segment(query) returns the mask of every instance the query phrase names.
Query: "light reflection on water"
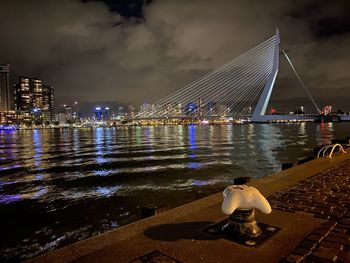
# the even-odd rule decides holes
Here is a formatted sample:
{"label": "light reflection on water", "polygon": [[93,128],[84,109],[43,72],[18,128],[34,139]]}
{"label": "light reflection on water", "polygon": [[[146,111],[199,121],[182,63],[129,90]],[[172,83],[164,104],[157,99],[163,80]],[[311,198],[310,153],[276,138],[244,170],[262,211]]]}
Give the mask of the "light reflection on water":
{"label": "light reflection on water", "polygon": [[280,125],[256,124],[217,126],[193,126],[123,127],[115,129],[37,130],[0,133],[0,213],[7,216],[0,218],[0,232],[9,237],[0,241],[0,253],[4,259],[22,259],[114,228],[138,219],[140,207],[151,204],[175,206],[221,190],[238,176],[262,177],[280,170],[281,163],[295,161],[311,154],[315,146],[329,143],[332,138],[343,138],[348,135],[350,123],[324,124],[301,123]]}

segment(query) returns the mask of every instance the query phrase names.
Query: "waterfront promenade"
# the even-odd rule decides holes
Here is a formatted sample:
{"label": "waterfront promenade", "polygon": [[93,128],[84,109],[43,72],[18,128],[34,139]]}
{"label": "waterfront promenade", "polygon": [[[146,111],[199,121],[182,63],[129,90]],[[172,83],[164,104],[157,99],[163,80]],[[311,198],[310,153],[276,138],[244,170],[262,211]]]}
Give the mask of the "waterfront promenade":
{"label": "waterfront promenade", "polygon": [[256,247],[243,246],[232,241],[209,234],[203,231],[209,226],[225,219],[225,215],[221,214],[222,192],[176,208],[163,213],[128,225],[107,233],[76,243],[29,260],[28,262],[203,262],[275,262],[299,262],[303,260],[307,262],[350,262],[350,152],[330,158],[320,158],[264,178],[258,179],[248,183],[259,189],[269,200],[273,209],[272,215],[265,215],[257,212],[257,221],[281,229],[262,244]]}

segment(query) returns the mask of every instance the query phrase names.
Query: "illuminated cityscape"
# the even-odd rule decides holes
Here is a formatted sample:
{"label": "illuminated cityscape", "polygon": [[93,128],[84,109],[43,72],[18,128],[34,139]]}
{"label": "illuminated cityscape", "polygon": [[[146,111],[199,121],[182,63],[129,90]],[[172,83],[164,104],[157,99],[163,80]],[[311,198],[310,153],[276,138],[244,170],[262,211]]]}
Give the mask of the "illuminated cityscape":
{"label": "illuminated cityscape", "polygon": [[350,262],[350,73],[350,29],[348,0],[330,1],[323,0],[285,1],[198,0],[184,1],[162,0],[2,0],[0,6],[0,196],[0,262],[123,263],[195,263],[242,262],[247,263]]}
{"label": "illuminated cityscape", "polygon": [[[113,108],[109,106],[95,106],[90,114],[83,116],[78,108],[82,106],[77,100],[71,105],[66,104],[60,105],[55,114],[54,97],[54,90],[52,86],[43,84],[41,79],[20,76],[11,93],[9,82],[9,65],[4,65],[2,69],[2,109],[0,113],[0,124],[16,128],[49,127],[91,127],[125,125],[149,125],[218,124],[260,122],[288,122],[311,121],[341,121],[350,119],[347,113],[341,112],[332,112],[332,106],[326,106],[321,111],[298,75],[289,57],[286,58],[294,70],[316,110],[313,114],[305,112],[304,106],[297,107],[296,111],[282,114],[272,107],[268,113],[267,108],[274,84],[278,69],[278,63],[273,67],[274,63],[266,63],[266,56],[270,56],[272,50],[278,53],[272,61],[279,61],[279,34],[277,30],[276,35],[244,54],[247,58],[240,57],[215,70],[204,77],[191,83],[172,94],[154,103],[145,102],[139,106],[139,110],[132,104],[124,106],[120,105]],[[251,63],[253,58],[257,58],[257,66],[252,70],[248,64],[242,64],[242,60]],[[256,77],[264,70],[268,72]],[[260,49],[259,54],[255,49]]]}
{"label": "illuminated cityscape", "polygon": [[52,122],[54,115],[54,97],[53,88],[47,85],[43,85],[41,80],[33,78],[24,77],[20,77],[17,84],[10,88],[9,80],[10,70],[10,65],[1,65],[1,76],[0,86],[1,90],[0,109],[0,124],[5,125],[22,125],[20,124],[35,122],[39,125]]}
{"label": "illuminated cityscape", "polygon": [[[72,105],[62,104],[58,113],[54,115],[54,91],[52,87],[42,84],[41,80],[36,78],[20,77],[12,93],[9,88],[9,65],[3,67],[2,79],[3,109],[0,120],[3,125],[17,125],[16,128],[45,127],[92,127],[124,125],[156,125],[173,124],[177,125],[190,124],[227,124],[231,123],[242,124],[247,123],[290,122],[317,121],[315,122],[344,121],[350,120],[350,116],[341,112],[332,112],[332,106],[326,106],[321,110],[303,82],[286,52],[281,48],[279,30],[274,35],[237,58],[218,68],[169,95],[153,103],[144,102],[138,109],[132,104],[128,105],[126,113],[124,106],[120,105],[113,110],[110,106],[95,106],[91,115],[83,117],[80,110],[83,105],[76,100]],[[272,107],[268,112],[268,107],[279,69],[281,51],[298,79],[300,85],[304,90],[314,109],[312,113],[307,113],[302,105],[296,111],[282,114]]]}

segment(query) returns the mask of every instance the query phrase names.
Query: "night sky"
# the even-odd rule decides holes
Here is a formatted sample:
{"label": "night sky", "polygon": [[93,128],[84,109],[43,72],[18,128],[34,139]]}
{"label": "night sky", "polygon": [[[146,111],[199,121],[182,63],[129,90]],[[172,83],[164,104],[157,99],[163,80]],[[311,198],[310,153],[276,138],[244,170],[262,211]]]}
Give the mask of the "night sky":
{"label": "night sky", "polygon": [[[57,104],[76,102],[112,102],[140,104],[145,101],[153,102],[245,52],[274,34],[276,26],[280,29],[282,45],[287,49],[300,75],[320,106],[328,105],[350,111],[350,104],[348,100],[350,96],[350,2],[346,0],[342,1],[316,0],[296,1],[292,0],[162,0],[113,0],[95,1],[61,0],[0,0],[0,31],[1,35],[0,48],[0,63],[11,63],[11,79],[13,83],[20,75],[40,78],[47,84],[54,85]],[[307,112],[313,108],[289,67],[281,60],[280,72],[270,105],[276,107],[281,111],[294,110],[297,105],[304,105]]]}

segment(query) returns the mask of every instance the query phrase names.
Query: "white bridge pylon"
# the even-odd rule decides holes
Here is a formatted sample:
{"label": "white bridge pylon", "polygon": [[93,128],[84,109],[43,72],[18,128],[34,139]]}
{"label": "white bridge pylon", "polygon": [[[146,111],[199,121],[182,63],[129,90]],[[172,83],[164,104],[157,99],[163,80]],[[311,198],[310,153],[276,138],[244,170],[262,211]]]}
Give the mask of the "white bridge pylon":
{"label": "white bridge pylon", "polygon": [[272,92],[279,68],[279,50],[280,42],[279,31],[277,28],[276,30],[274,48],[272,56],[273,56],[272,67],[270,75],[269,75],[266,83],[255,108],[251,119],[254,122],[262,122],[269,121],[269,117],[265,115],[266,111]]}
{"label": "white bridge pylon", "polygon": [[[201,117],[220,116],[224,117],[247,116],[251,116],[251,121],[256,122],[265,122],[280,119],[288,119],[288,116],[272,115],[265,115],[277,75],[279,67],[280,37],[278,29],[276,29],[276,34],[240,56],[217,69],[211,72],[162,99],[153,104],[144,104],[139,112],[134,118],[139,119],[166,118],[196,117],[201,118]],[[285,54],[293,69],[301,82],[303,87],[314,104],[317,109],[318,109],[311,96],[302,82],[286,54]]]}

